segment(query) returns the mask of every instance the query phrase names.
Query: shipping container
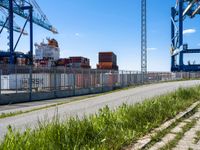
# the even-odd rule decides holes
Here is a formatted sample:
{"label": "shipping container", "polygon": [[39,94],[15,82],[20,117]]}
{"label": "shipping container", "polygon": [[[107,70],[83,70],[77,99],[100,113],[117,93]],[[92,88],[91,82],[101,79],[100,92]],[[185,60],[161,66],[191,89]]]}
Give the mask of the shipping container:
{"label": "shipping container", "polygon": [[100,52],[99,55],[99,64],[97,64],[97,68],[100,69],[116,70],[118,70],[117,61],[117,56],[112,52]]}
{"label": "shipping container", "polygon": [[8,64],[9,62],[9,57],[0,57],[0,64]]}
{"label": "shipping container", "polygon": [[70,59],[64,58],[57,60],[56,63],[57,66],[65,66],[69,65],[70,61]]}
{"label": "shipping container", "polygon": [[99,63],[102,62],[112,62],[115,66],[117,63],[117,56],[112,52],[100,52],[99,55]]}
{"label": "shipping container", "polygon": [[28,60],[26,59],[28,58],[22,58],[18,57],[20,58],[16,58],[16,64],[22,66],[27,65]]}

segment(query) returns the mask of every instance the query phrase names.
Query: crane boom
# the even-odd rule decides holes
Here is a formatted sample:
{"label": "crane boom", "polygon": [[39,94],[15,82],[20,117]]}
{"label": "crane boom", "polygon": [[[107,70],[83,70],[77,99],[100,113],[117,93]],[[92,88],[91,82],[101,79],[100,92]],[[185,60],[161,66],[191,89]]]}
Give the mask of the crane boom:
{"label": "crane boom", "polygon": [[[4,9],[0,7],[0,12],[4,14],[5,18],[6,19],[1,19],[0,22],[0,27],[1,25],[4,29],[4,27],[9,30],[8,18],[8,14]],[[16,32],[21,33],[22,31],[23,35],[28,35],[27,31],[24,30],[23,32],[23,30],[19,25],[18,26],[16,22],[14,22],[13,30]]]}
{"label": "crane boom", "polygon": [[[42,14],[39,13],[36,15],[33,14],[32,20],[34,24],[36,24],[41,27],[46,29],[56,34],[57,33],[58,33],[57,29],[52,26],[49,22],[47,18]],[[18,15],[26,19],[27,19],[29,15],[27,15],[29,14],[21,9],[24,5],[26,3],[30,4],[34,7],[37,6],[36,3],[37,5],[36,1],[32,2],[33,1],[29,1],[32,3],[30,3],[24,0],[17,0],[19,1],[14,1],[13,4],[13,12]],[[9,0],[0,0],[0,6],[6,9],[9,9]],[[38,10],[38,7],[36,7],[36,10]]]}

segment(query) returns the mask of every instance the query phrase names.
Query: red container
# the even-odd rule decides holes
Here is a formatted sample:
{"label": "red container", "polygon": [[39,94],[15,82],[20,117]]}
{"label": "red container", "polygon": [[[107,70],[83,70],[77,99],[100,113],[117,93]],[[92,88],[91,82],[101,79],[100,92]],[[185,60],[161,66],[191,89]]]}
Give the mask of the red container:
{"label": "red container", "polygon": [[112,52],[100,52],[99,55],[99,63],[102,62],[112,62],[115,66],[117,63],[117,56]]}
{"label": "red container", "polygon": [[8,64],[9,62],[9,57],[0,57],[0,64]]}
{"label": "red container", "polygon": [[66,66],[70,63],[70,59],[64,58],[62,59],[57,60],[56,65],[59,66]]}
{"label": "red container", "polygon": [[82,57],[70,57],[70,62],[69,66],[73,67],[74,68],[91,68],[90,65],[90,60],[86,58]]}
{"label": "red container", "polygon": [[99,55],[99,64],[97,66],[98,69],[113,70],[118,70],[117,61],[117,56],[112,52],[100,52]]}

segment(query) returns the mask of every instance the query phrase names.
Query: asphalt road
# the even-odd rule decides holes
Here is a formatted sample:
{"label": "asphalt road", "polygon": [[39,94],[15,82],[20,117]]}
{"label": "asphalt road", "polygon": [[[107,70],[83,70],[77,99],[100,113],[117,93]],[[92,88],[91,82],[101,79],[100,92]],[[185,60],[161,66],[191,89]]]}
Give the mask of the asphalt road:
{"label": "asphalt road", "polygon": [[27,111],[35,109],[38,109],[54,105],[62,103],[62,104],[74,101],[81,100],[82,100],[89,97],[93,97],[97,95],[98,94],[90,94],[92,95],[87,95],[79,96],[64,98],[54,99],[41,101],[37,101],[22,103],[13,104],[5,105],[0,105],[0,114],[5,113],[5,114],[8,113],[13,113],[21,111]]}
{"label": "asphalt road", "polygon": [[179,88],[180,87],[188,87],[200,84],[200,80],[195,80],[193,81],[189,81],[175,82],[155,84],[151,85],[147,85],[131,89],[112,93],[96,97],[88,98],[82,101],[73,102],[55,107],[47,109],[32,112],[7,118],[1,119],[0,120],[0,137],[3,138],[3,137],[7,131],[7,126],[10,125],[16,129],[20,131],[24,131],[27,127],[32,128],[33,128],[37,127],[38,121],[38,120],[43,121],[47,120],[51,120],[54,116],[58,114],[59,115],[61,119],[65,119],[71,116],[75,116],[82,117],[86,115],[97,113],[99,109],[106,106],[107,105],[111,108],[113,109],[124,103],[133,104],[139,102],[141,102],[146,99],[149,98],[171,92]]}

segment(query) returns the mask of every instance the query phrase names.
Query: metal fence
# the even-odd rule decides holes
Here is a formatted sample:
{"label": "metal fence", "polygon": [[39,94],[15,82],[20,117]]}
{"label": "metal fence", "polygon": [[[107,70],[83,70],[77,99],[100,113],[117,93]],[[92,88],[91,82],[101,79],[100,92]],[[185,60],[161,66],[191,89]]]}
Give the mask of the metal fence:
{"label": "metal fence", "polygon": [[[148,72],[145,76],[141,72],[135,71],[118,71],[108,70],[86,69],[72,69],[61,67],[41,68],[37,68],[29,66],[2,65],[0,66],[0,103],[6,99],[6,103],[20,102],[20,98],[23,99],[19,95],[26,94],[28,95],[24,101],[39,100],[51,98],[63,97],[94,93],[98,93],[115,89],[125,87],[143,84],[150,83],[165,81],[169,81],[182,79],[187,78],[200,78],[200,73],[187,73],[183,72],[179,73],[161,72]],[[50,96],[45,96],[50,94],[54,94]],[[17,100],[18,95],[19,96],[19,100]],[[13,96],[15,100],[13,102]]]}

